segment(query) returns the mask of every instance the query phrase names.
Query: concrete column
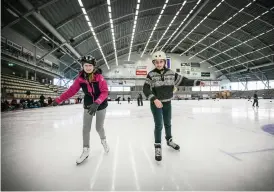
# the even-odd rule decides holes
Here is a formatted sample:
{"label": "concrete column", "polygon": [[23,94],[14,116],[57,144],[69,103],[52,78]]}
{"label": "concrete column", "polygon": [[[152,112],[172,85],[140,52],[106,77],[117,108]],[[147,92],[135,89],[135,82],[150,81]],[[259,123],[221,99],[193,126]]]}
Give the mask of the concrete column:
{"label": "concrete column", "polygon": [[36,71],[34,71],[34,81],[36,81]]}
{"label": "concrete column", "polygon": [[[37,65],[36,61],[37,63],[36,59],[37,61],[36,57],[37,57],[36,53],[36,49],[37,49],[35,45],[34,48],[34,64]],[[36,79],[36,78],[35,77],[35,79]]]}
{"label": "concrete column", "polygon": [[26,79],[28,79],[29,72],[30,71],[26,70]]}

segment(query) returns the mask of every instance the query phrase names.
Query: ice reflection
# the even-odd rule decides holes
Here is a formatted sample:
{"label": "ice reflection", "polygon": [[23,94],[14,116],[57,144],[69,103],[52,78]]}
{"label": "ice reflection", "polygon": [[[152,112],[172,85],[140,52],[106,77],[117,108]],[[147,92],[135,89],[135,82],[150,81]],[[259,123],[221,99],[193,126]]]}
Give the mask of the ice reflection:
{"label": "ice reflection", "polygon": [[220,113],[221,112],[221,108],[217,108],[205,107],[198,107],[196,108],[195,106],[193,109],[192,107],[192,112],[195,113]]}
{"label": "ice reflection", "polygon": [[106,116],[116,116],[125,117],[129,117],[131,114],[130,110],[114,110],[112,111],[108,111],[106,112]]}

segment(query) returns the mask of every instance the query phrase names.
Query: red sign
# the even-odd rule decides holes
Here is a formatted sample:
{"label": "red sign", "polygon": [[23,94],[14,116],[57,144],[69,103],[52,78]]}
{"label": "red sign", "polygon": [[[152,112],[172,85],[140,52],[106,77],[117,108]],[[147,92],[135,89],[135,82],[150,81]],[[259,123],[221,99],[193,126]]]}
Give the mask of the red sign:
{"label": "red sign", "polygon": [[147,71],[140,70],[136,70],[136,75],[147,75]]}

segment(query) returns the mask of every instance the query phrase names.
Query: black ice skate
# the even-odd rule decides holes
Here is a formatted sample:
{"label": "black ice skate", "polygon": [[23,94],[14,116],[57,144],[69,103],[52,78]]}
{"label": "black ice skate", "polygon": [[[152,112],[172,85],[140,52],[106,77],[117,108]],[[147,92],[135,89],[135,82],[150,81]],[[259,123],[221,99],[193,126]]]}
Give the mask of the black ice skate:
{"label": "black ice skate", "polygon": [[155,160],[157,161],[161,161],[162,159],[162,151],[161,144],[160,143],[156,143],[154,144],[155,148]]}
{"label": "black ice skate", "polygon": [[171,137],[167,142],[167,145],[171,147],[176,150],[180,150],[180,146],[173,142]]}
{"label": "black ice skate", "polygon": [[78,165],[85,161],[89,156],[89,153],[90,149],[86,147],[84,147],[82,154],[76,161],[77,166]]}

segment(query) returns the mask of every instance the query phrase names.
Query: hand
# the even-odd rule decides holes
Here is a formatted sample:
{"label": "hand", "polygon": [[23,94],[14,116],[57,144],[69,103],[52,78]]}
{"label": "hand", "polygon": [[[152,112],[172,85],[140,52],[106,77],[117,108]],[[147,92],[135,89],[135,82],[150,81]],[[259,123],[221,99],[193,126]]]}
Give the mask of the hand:
{"label": "hand", "polygon": [[157,99],[155,101],[154,99],[154,104],[155,104],[157,108],[162,108],[163,106],[161,101]]}
{"label": "hand", "polygon": [[201,81],[200,84],[200,86],[204,87],[205,85],[205,83]]}
{"label": "hand", "polygon": [[88,113],[91,115],[95,115],[96,112],[99,106],[99,104],[98,103],[94,103],[91,105],[90,106],[88,110]]}

